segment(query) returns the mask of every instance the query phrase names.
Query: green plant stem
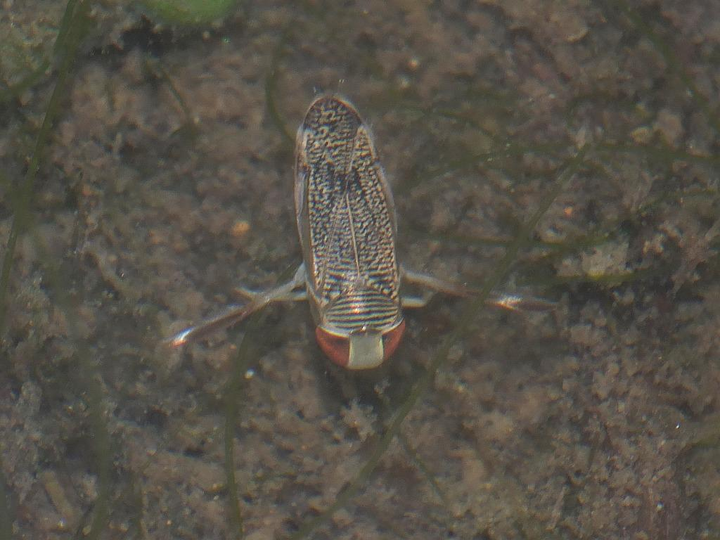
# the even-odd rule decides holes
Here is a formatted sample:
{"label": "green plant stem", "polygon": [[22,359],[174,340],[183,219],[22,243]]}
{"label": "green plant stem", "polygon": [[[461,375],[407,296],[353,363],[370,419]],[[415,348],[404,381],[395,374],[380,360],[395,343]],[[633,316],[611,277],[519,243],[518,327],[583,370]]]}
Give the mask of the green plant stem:
{"label": "green plant stem", "polygon": [[65,12],[56,43],[56,49],[61,56],[56,84],[50,98],[42,124],[38,133],[25,177],[18,187],[17,201],[0,273],[0,339],[4,335],[7,322],[7,296],[11,272],[18,240],[26,228],[33,199],[35,182],[44,150],[47,145],[53,124],[60,111],[60,104],[65,92],[71,69],[88,23],[87,17],[88,3],[81,0],[69,0]]}
{"label": "green plant stem", "polygon": [[[83,39],[89,27],[89,2],[82,0],[68,0],[54,48],[55,53],[59,58],[56,82],[37,136],[26,174],[16,192],[13,218],[0,273],[0,337],[4,334],[7,321],[7,297],[11,273],[18,241],[31,222],[31,212],[35,183],[43,155],[51,134],[53,125],[61,110],[61,103],[68,85],[72,67]],[[112,462],[109,434],[106,426],[102,404],[102,386],[95,378],[95,371],[87,346],[80,342],[78,354],[79,374],[85,381],[94,449],[98,460],[98,494],[89,533],[85,537],[93,540],[98,539],[107,521],[110,477]],[[5,490],[0,488],[0,516],[2,520],[0,535],[1,540],[9,540],[12,534],[11,521]],[[56,285],[59,305],[66,311],[70,335],[79,336],[75,318],[70,316],[71,302],[64,289]],[[57,278],[57,273],[50,267],[49,276]]]}
{"label": "green plant stem", "polygon": [[235,429],[239,408],[239,396],[244,378],[249,365],[251,344],[250,336],[254,335],[259,325],[260,315],[256,314],[248,321],[246,330],[232,364],[231,374],[224,393],[225,416],[224,431],[224,462],[229,514],[235,538],[240,539],[244,537],[244,520],[237,490],[237,483],[235,473],[234,451]]}
{"label": "green plant stem", "polygon": [[272,56],[270,69],[265,80],[265,95],[268,112],[273,123],[281,134],[286,142],[291,146],[295,144],[294,136],[288,128],[277,106],[275,99],[279,66],[285,54],[287,44],[290,38],[290,31],[289,26],[283,32]]}

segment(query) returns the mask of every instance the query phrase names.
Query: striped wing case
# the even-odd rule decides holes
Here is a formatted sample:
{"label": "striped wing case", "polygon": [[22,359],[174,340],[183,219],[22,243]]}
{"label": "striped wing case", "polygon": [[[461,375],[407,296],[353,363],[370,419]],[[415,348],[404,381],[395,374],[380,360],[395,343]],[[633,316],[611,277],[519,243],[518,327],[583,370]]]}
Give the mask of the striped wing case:
{"label": "striped wing case", "polygon": [[316,323],[319,328],[335,336],[345,337],[373,331],[383,335],[403,324],[399,294],[399,274],[395,251],[396,225],[393,200],[367,126],[351,103],[334,96],[322,96],[312,103],[297,134],[295,197],[297,220],[305,265],[308,294]]}

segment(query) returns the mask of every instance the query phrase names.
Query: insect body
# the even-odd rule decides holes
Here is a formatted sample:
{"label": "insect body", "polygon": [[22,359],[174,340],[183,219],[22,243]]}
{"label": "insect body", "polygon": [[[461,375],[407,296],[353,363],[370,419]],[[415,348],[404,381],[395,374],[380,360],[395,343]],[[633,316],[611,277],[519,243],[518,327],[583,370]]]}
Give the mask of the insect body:
{"label": "insect body", "polygon": [[[405,328],[401,307],[423,307],[436,291],[457,295],[468,295],[469,289],[404,269],[398,264],[396,252],[396,217],[392,194],[379,161],[369,129],[350,102],[336,96],[321,96],[312,103],[298,132],[296,142],[295,197],[296,217],[303,259],[292,280],[275,288],[259,293],[237,289],[249,302],[179,333],[169,340],[170,345],[179,346],[219,329],[238,323],[252,313],[273,302],[308,299],[316,326],[316,338],[321,348],[335,363],[350,369],[376,368],[396,350]],[[544,309],[544,302],[528,302],[517,296],[501,295],[489,300],[493,304],[513,310],[526,303],[532,308]],[[400,296],[401,278],[424,288],[426,292],[421,298]]]}
{"label": "insect body", "polygon": [[392,196],[367,127],[350,104],[338,98],[326,96],[318,99],[312,104],[298,132],[296,144],[295,198],[297,222],[305,267],[307,294],[317,327],[316,336],[319,344],[326,354],[337,363],[356,369],[376,367],[394,351],[399,342],[405,327],[400,304],[400,275],[396,255],[396,220]]}

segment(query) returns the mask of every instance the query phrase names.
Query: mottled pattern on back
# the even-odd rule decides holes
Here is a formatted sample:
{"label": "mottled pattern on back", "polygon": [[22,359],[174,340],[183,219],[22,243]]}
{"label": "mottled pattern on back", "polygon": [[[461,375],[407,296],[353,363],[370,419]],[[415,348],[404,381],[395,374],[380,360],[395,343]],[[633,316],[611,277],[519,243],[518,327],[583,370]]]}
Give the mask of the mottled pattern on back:
{"label": "mottled pattern on back", "polygon": [[312,271],[315,291],[322,302],[332,302],[340,295],[354,296],[353,289],[369,288],[396,304],[398,297],[398,274],[395,256],[394,212],[386,186],[386,181],[367,128],[351,105],[335,97],[324,97],[316,101],[308,112],[299,134],[303,139],[298,157],[298,168],[303,161],[306,186],[303,198],[307,208],[309,235],[309,252],[313,258]]}

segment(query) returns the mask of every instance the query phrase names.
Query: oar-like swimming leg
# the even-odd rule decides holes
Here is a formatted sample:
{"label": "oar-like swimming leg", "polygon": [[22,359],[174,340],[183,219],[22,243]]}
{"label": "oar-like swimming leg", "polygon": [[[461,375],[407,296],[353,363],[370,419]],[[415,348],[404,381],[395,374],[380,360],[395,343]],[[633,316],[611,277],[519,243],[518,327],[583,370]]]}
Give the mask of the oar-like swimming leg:
{"label": "oar-like swimming leg", "polygon": [[173,347],[178,347],[239,323],[257,311],[272,303],[288,301],[297,301],[306,299],[306,291],[297,289],[305,286],[305,265],[301,264],[290,281],[269,290],[254,292],[241,287],[235,290],[249,301],[241,306],[231,306],[224,312],[186,329],[169,338],[166,342]]}
{"label": "oar-like swimming leg", "polygon": [[[404,283],[408,283],[422,289],[421,295],[402,297],[402,307],[410,309],[425,307],[437,292],[453,296],[468,297],[477,294],[478,290],[456,283],[442,280],[433,276],[417,272],[401,267],[401,277]],[[555,303],[540,298],[523,296],[515,294],[499,293],[491,293],[485,302],[489,305],[515,311],[538,312],[549,311],[555,307]]]}

